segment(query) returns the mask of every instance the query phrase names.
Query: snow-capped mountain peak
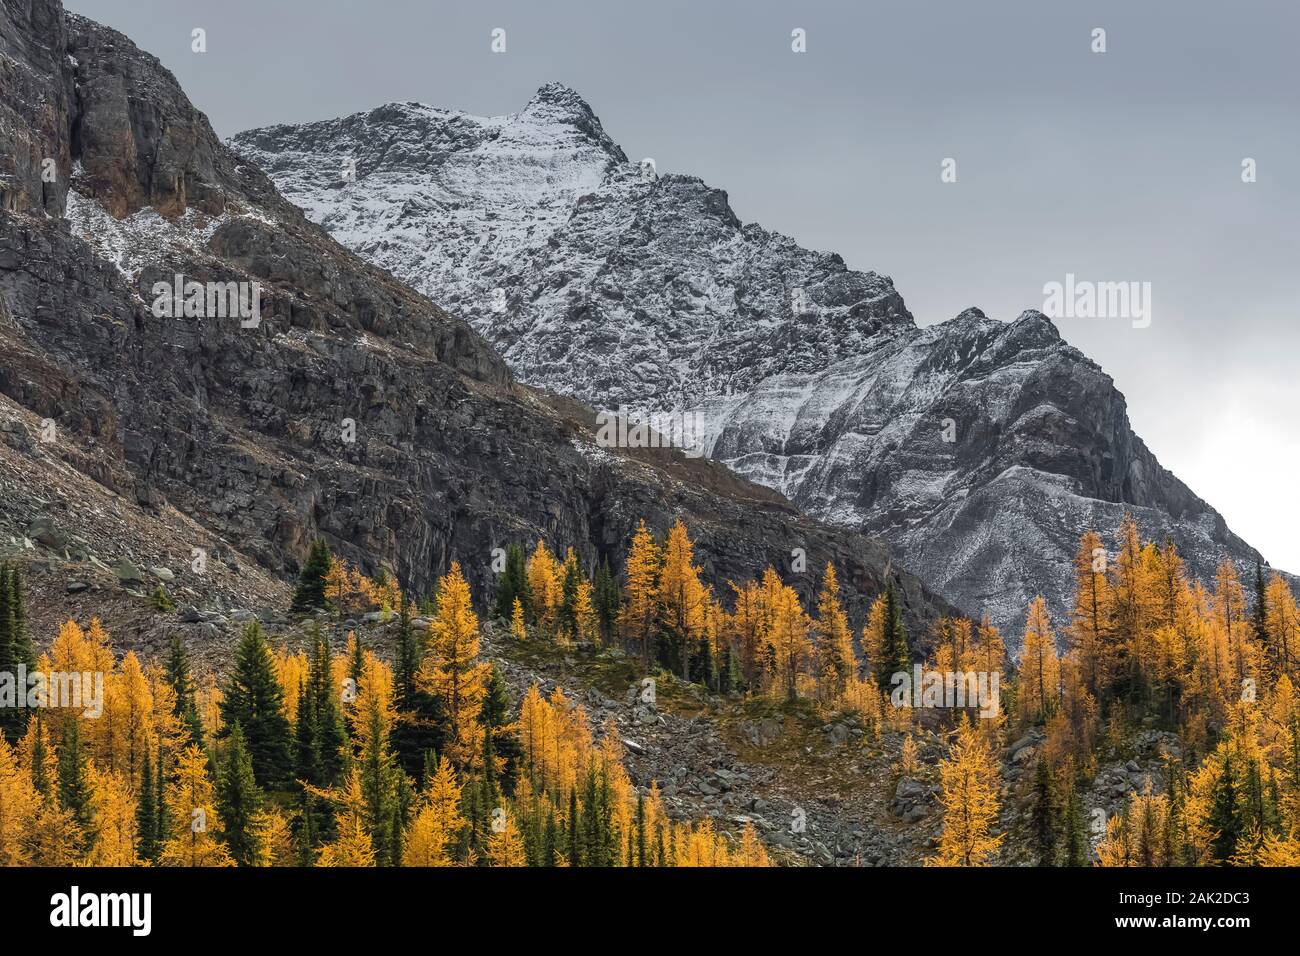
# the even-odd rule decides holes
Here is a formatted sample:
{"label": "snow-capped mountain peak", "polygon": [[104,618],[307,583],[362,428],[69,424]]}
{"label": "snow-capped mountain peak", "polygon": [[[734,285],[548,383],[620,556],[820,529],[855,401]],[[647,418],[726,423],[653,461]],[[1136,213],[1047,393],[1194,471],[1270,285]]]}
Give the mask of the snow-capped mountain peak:
{"label": "snow-capped mountain peak", "polygon": [[[346,244],[467,320],[492,342],[523,381],[582,398],[597,407],[690,412],[702,426],[704,450],[744,476],[779,490],[813,516],[878,535],[894,546],[901,562],[973,615],[986,611],[1015,637],[1030,599],[1043,592],[1057,615],[1066,614],[1077,538],[1088,528],[1111,534],[1130,510],[1149,539],[1174,538],[1195,574],[1208,579],[1222,556],[1253,563],[1257,554],[1228,530],[1221,517],[1157,462],[1129,426],[1124,400],[1102,369],[1064,341],[1050,319],[1035,310],[1003,323],[972,307],[947,322],[919,329],[889,277],[849,269],[838,255],[807,250],[789,238],[737,219],[724,192],[688,175],[666,175],[627,159],[577,92],[547,83],[518,114],[488,119],[401,103],[336,121],[249,131],[234,138],[233,147],[266,170],[284,192]],[[335,167],[348,155],[358,156],[356,181],[340,184]]]}

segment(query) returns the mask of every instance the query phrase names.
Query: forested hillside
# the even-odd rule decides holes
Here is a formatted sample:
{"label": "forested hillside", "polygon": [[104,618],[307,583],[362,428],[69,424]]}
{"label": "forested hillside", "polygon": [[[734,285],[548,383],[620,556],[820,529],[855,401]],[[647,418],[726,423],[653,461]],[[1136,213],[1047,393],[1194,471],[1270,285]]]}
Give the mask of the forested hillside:
{"label": "forested hillside", "polygon": [[[198,675],[179,636],[159,659],[118,652],[100,620],[68,621],[53,635],[31,633],[22,562],[7,563],[0,577],[0,672],[48,675],[44,693],[0,683],[5,742],[0,745],[0,860],[9,865],[318,866],[750,866],[817,861],[835,821],[791,789],[790,776],[882,761],[889,771],[849,780],[860,810],[877,803],[873,855],[889,831],[902,836],[885,857],[936,865],[1293,865],[1300,856],[1300,710],[1295,691],[1300,620],[1294,595],[1280,575],[1243,582],[1226,560],[1213,583],[1190,580],[1174,547],[1142,541],[1132,520],[1109,548],[1092,532],[1080,540],[1074,614],[1053,623],[1041,598],[1028,607],[1022,657],[1013,667],[996,627],[955,617],[939,619],[920,654],[889,588],[859,621],[849,621],[832,564],[822,570],[817,600],[806,605],[773,568],[720,594],[704,583],[689,529],[679,521],[658,536],[642,521],[620,562],[590,568],[540,541],[501,553],[492,594],[475,595],[455,563],[427,595],[408,595],[389,576],[367,577],[318,541],[306,562],[283,627],[247,622],[230,659]],[[666,720],[687,713],[677,735],[702,722],[753,764],[711,771],[726,748],[690,752],[702,765],[662,782],[646,772],[644,755]],[[794,803],[784,827],[760,796],[735,805],[755,772]],[[56,701],[61,675],[102,676],[101,700]],[[179,616],[165,584],[144,600],[161,619]]]}

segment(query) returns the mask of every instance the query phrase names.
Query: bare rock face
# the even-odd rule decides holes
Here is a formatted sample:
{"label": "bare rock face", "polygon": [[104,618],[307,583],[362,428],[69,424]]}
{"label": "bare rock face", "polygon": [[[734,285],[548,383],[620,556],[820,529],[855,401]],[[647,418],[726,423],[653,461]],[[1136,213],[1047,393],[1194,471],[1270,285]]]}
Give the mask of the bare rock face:
{"label": "bare rock face", "polygon": [[[64,55],[67,45],[62,6],[45,2],[15,3],[0,4],[0,143],[0,211],[9,213],[42,210],[61,216],[70,162],[71,65]],[[50,165],[59,173],[55,181],[48,182]]]}
{"label": "bare rock face", "polygon": [[[224,182],[230,169],[219,169],[223,157],[210,127],[155,58],[141,52],[122,35],[72,16],[68,54],[75,61],[76,121],[73,130],[76,151],[85,171],[79,183],[87,195],[98,198],[109,213],[120,218],[147,206],[170,218],[192,208],[217,216],[224,210]],[[101,67],[109,60],[116,65],[111,73]]]}
{"label": "bare rock face", "polygon": [[[1228,529],[1220,515],[1159,464],[1130,427],[1124,399],[1101,368],[1063,341],[1049,319],[1031,310],[1008,324],[971,309],[947,323],[919,329],[888,277],[848,269],[839,256],[803,249],[787,238],[738,220],[723,193],[690,176],[658,176],[647,162],[629,162],[574,91],[549,83],[515,116],[484,118],[416,104],[396,104],[333,121],[251,130],[231,142],[344,245],[438,299],[495,344],[520,379],[596,405],[697,414],[708,454],[747,478],[777,490],[815,518],[887,539],[905,565],[970,614],[988,613],[1016,641],[1031,597],[1043,593],[1058,617],[1069,607],[1072,558],[1083,530],[1096,529],[1107,539],[1131,511],[1148,539],[1174,539],[1194,574],[1209,578],[1222,557],[1252,566],[1258,554]],[[355,162],[356,181],[344,182],[336,171]]]}
{"label": "bare rock face", "polygon": [[[718,466],[667,451],[630,455],[594,446],[591,409],[518,384],[501,358],[471,327],[342,247],[279,195],[265,175],[221,144],[166,70],[119,34],[62,10],[54,0],[0,0],[0,68],[20,81],[0,86],[0,136],[24,149],[5,152],[6,212],[0,216],[0,390],[29,423],[52,418],[60,437],[27,463],[35,469],[75,469],[121,497],[122,515],[180,514],[198,529],[279,576],[291,576],[315,535],[370,571],[383,562],[419,593],[457,559],[480,596],[490,595],[492,549],[542,536],[561,548],[572,545],[590,566],[606,554],[617,565],[640,518],[662,531],[679,516],[690,524],[713,584],[760,573],[769,563],[789,572],[792,552],[805,553],[807,573],[792,576],[805,595],[815,590],[823,562],[835,561],[857,609],[893,577],[915,622],[953,609],[896,567],[878,542],[807,519],[782,499]],[[201,283],[259,283],[261,321],[246,328],[239,317],[159,317],[155,285],[177,277]],[[0,522],[27,527],[21,496],[0,496]],[[576,116],[575,142],[600,141],[599,124]],[[49,185],[38,176],[43,157],[54,157],[59,177]],[[537,108],[539,115],[578,109],[558,96]],[[180,540],[158,551],[185,555],[189,546]]]}

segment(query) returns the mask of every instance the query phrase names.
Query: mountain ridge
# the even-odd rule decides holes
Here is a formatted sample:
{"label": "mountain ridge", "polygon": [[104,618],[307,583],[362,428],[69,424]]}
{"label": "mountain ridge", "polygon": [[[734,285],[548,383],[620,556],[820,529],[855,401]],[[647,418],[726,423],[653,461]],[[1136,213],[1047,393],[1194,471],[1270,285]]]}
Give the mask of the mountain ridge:
{"label": "mountain ridge", "polygon": [[[1126,512],[1135,513],[1147,538],[1173,538],[1201,577],[1227,555],[1244,568],[1260,556],[1206,503],[1159,462],[1129,425],[1124,398],[1100,366],[1066,342],[1049,318],[1032,309],[1005,323],[970,308],[949,321],[919,327],[889,277],[851,269],[834,253],[816,252],[736,216],[724,191],[683,174],[661,175],[587,139],[576,148],[566,137],[571,115],[596,116],[579,94],[547,83],[520,113],[485,119],[454,113],[458,124],[534,133],[537,100],[561,99],[569,107],[546,116],[559,128],[531,136],[527,155],[496,148],[492,136],[442,152],[443,137],[432,137],[437,164],[385,162],[382,143],[411,135],[385,106],[341,120],[249,130],[229,140],[346,246],[422,290],[433,291],[493,343],[520,379],[596,405],[700,415],[707,454],[781,493],[814,517],[885,538],[898,549],[899,560],[973,615],[987,610],[1002,627],[1017,632],[1030,598],[1044,592],[1057,616],[1066,614],[1073,553],[1083,529],[1113,535]],[[326,184],[321,170],[355,153],[359,179],[347,186]],[[367,117],[367,143],[344,132]],[[564,177],[537,174],[559,166]]]}

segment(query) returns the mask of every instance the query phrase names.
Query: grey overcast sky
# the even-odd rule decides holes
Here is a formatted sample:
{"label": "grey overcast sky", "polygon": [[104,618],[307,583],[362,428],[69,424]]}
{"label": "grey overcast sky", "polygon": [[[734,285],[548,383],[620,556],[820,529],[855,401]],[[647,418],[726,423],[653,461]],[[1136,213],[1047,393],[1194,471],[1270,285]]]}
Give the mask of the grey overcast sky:
{"label": "grey overcast sky", "polygon": [[[485,114],[515,113],[546,80],[578,89],[631,158],[653,156],[661,172],[691,173],[728,192],[737,215],[792,236],[805,246],[840,252],[850,266],[890,275],[920,323],[945,320],[972,304],[1001,319],[1044,305],[1043,285],[1072,273],[1082,280],[1151,282],[1151,325],[1140,330],[1124,319],[1058,319],[1061,334],[1108,370],[1128,400],[1131,421],[1153,451],[1275,565],[1300,573],[1300,333],[1296,281],[1300,259],[1300,5],[1292,0],[1137,0],[1061,3],[1044,0],[785,0],[477,0],[64,0],[67,7],[119,29],[166,64],[223,137],[253,126],[336,117],[392,101],[413,100]],[[190,53],[194,27],[207,30],[208,53]],[[506,29],[507,53],[491,53],[490,32]],[[956,159],[957,183],[940,182],[940,163]],[[790,50],[794,28],[807,31],[807,53]],[[1106,29],[1106,53],[1091,52],[1092,30]],[[1257,182],[1242,183],[1242,160],[1257,162]]]}

